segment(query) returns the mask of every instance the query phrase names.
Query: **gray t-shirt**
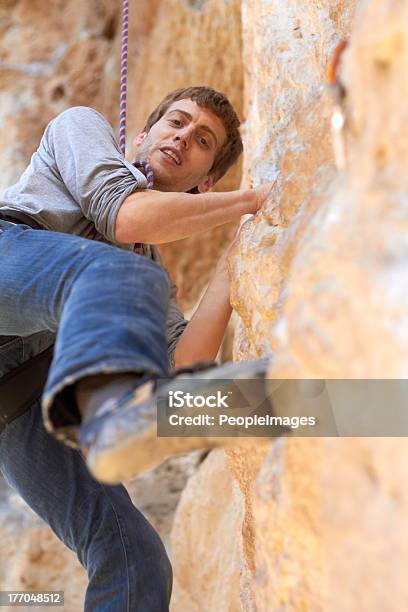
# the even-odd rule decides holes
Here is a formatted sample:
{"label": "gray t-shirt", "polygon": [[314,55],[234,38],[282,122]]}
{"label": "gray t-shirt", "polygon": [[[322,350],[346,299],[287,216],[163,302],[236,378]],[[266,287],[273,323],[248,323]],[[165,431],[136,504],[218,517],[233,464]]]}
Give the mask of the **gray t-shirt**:
{"label": "gray t-shirt", "polygon": [[[123,249],[132,250],[134,246],[115,243],[114,236],[116,216],[123,201],[137,189],[146,188],[146,177],[123,157],[111,126],[103,116],[93,109],[85,107],[73,107],[63,112],[50,122],[45,131],[38,149],[33,155],[30,163],[18,182],[4,191],[0,199],[0,212],[23,221],[29,219],[45,229],[77,235],[87,238],[95,235],[95,229],[103,240]],[[177,288],[172,283],[167,322],[168,349],[171,363],[178,338],[187,324],[175,300]],[[145,248],[145,254],[161,264],[156,247]]]}

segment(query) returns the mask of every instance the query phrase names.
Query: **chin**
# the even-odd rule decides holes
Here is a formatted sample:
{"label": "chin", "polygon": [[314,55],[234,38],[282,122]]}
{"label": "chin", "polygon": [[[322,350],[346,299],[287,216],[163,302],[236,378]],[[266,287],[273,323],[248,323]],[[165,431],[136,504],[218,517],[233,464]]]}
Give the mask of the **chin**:
{"label": "chin", "polygon": [[155,182],[159,183],[162,185],[170,185],[174,184],[174,177],[171,176],[171,173],[165,171],[164,172],[162,167],[161,166],[157,164],[151,163],[152,171],[153,169],[154,178]]}

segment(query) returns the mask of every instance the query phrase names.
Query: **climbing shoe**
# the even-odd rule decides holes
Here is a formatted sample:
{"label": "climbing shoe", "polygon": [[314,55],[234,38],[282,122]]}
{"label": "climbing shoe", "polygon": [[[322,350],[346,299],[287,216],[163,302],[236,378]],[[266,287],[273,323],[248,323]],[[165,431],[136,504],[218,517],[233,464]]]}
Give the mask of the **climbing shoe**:
{"label": "climbing shoe", "polygon": [[110,484],[115,484],[130,479],[138,474],[159,464],[168,457],[198,449],[221,447],[245,443],[242,438],[217,434],[217,437],[209,435],[173,437],[157,437],[157,409],[160,398],[173,396],[176,392],[184,397],[207,394],[216,390],[222,381],[222,393],[224,398],[234,392],[235,380],[243,380],[264,379],[268,369],[269,359],[260,359],[255,361],[239,362],[228,362],[218,366],[214,364],[200,364],[176,371],[167,379],[151,379],[138,384],[136,388],[113,402],[111,410],[93,418],[81,426],[79,433],[79,445],[91,474],[99,481]]}

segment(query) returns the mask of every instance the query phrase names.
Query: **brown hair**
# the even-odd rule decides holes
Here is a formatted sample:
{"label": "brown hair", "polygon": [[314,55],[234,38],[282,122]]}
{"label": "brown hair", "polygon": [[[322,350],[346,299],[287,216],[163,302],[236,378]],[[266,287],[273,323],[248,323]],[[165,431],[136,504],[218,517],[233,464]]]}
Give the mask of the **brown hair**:
{"label": "brown hair", "polygon": [[168,94],[156,108],[152,112],[148,118],[143,131],[148,132],[153,125],[165,114],[173,102],[183,99],[190,99],[198,105],[202,107],[208,108],[217,116],[221,119],[227,134],[227,140],[216,156],[212,167],[209,172],[214,174],[217,182],[237,160],[243,150],[242,142],[239,130],[240,121],[235,111],[227,97],[223,94],[211,88],[205,87],[188,87],[190,88],[178,89]]}

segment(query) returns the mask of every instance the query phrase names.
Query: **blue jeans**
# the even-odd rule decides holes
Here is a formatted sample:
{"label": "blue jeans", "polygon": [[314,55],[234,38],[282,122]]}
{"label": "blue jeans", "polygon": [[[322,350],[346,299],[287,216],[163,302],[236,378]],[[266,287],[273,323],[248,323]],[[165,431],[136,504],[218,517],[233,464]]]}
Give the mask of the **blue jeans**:
{"label": "blue jeans", "polygon": [[28,337],[40,332],[57,333],[54,356],[42,400],[43,417],[47,431],[55,432],[61,426],[79,423],[79,418],[72,390],[75,383],[83,377],[96,374],[120,372],[139,372],[165,377],[169,371],[165,327],[169,293],[169,281],[167,275],[158,264],[142,256],[101,243],[66,234],[33,229],[0,221],[0,336]]}
{"label": "blue jeans", "polygon": [[80,452],[59,442],[44,429],[38,400],[30,410],[10,423],[0,435],[0,470],[8,482],[40,517],[45,521],[63,543],[76,553],[80,562],[87,570],[89,581],[85,599],[85,612],[168,612],[172,578],[171,566],[160,538],[153,528],[132,503],[124,486],[108,486],[95,481],[90,475]]}
{"label": "blue jeans", "polygon": [[42,419],[40,397],[28,411],[8,425],[0,435],[0,471],[36,513],[44,519],[63,542],[77,553],[79,560],[87,568],[89,579],[85,610],[95,612],[158,612],[167,610],[171,585],[171,568],[160,538],[133,505],[123,486],[103,486],[91,477],[79,452],[59,443],[49,432],[57,435],[58,430],[80,421],[72,390],[76,381],[88,375],[117,372],[143,372],[153,375],[166,376],[168,364],[165,329],[169,284],[166,274],[157,264],[141,256],[100,243],[69,235],[40,230],[0,221],[0,340],[8,336],[12,338],[0,343],[0,377],[51,344],[56,333],[54,357],[42,399]]}

